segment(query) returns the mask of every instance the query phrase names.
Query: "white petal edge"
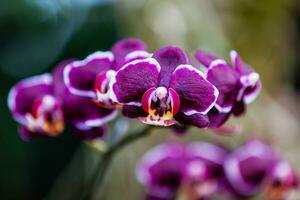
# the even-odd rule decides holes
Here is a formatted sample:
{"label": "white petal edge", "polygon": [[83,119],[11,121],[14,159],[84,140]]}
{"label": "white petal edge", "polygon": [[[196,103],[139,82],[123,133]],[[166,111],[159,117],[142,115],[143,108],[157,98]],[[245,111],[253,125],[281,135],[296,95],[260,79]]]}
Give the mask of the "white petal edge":
{"label": "white petal edge", "polygon": [[20,81],[12,87],[10,91],[9,92],[7,100],[8,106],[13,116],[16,121],[23,125],[26,125],[27,123],[26,117],[20,114],[15,112],[16,106],[16,97],[18,93],[16,87],[22,84],[24,89],[25,88],[30,87],[41,84],[51,85],[53,83],[53,79],[50,73],[46,73],[44,74],[38,75],[27,78]]}
{"label": "white petal edge", "polygon": [[70,63],[64,68],[63,75],[64,82],[66,86],[70,92],[71,93],[75,95],[93,98],[96,98],[96,94],[94,90],[86,90],[88,91],[78,89],[73,87],[72,88],[71,82],[69,76],[72,69],[72,68],[83,67],[89,62],[94,59],[102,59],[107,58],[112,62],[114,59],[114,57],[112,53],[108,51],[104,52],[100,51],[98,51],[94,53],[88,56],[88,57],[81,61],[74,61]]}
{"label": "white petal edge", "polygon": [[227,62],[225,60],[221,59],[217,59],[213,61],[212,61],[209,66],[207,70],[207,72],[215,67],[220,66],[218,65],[224,66],[222,65],[227,65]]}
{"label": "white petal edge", "polygon": [[116,110],[115,110],[110,114],[102,118],[98,118],[85,120],[80,120],[74,125],[80,130],[88,130],[94,127],[98,127],[102,126],[106,123],[114,119],[117,115],[118,111]]}
{"label": "white petal edge", "polygon": [[178,66],[177,66],[173,73],[173,75],[177,71],[181,69],[187,69],[191,71],[195,72],[200,76],[206,81],[213,86],[215,99],[214,100],[208,108],[203,111],[199,111],[192,109],[184,111],[183,112],[185,115],[189,116],[195,114],[201,114],[205,115],[206,114],[215,106],[217,99],[219,95],[219,90],[211,83],[207,80],[206,79],[205,75],[199,70],[192,66],[192,65],[183,64]]}
{"label": "white petal edge", "polygon": [[236,67],[236,59],[238,55],[238,54],[235,50],[231,50],[230,52],[230,56],[231,60],[233,66]]}
{"label": "white petal edge", "polygon": [[188,155],[194,156],[198,156],[213,162],[217,164],[222,165],[226,154],[225,150],[219,147],[206,142],[195,142],[187,146],[187,150]]}
{"label": "white petal edge", "polygon": [[159,161],[164,159],[167,158],[174,158],[178,156],[170,153],[168,144],[161,144],[147,151],[144,155],[142,159],[138,165],[136,169],[136,175],[140,183],[144,184],[145,185],[149,185],[151,182],[151,176],[149,170],[149,168]]}
{"label": "white petal edge", "polygon": [[244,94],[243,100],[245,104],[249,104],[253,102],[257,97],[260,93],[262,88],[261,83],[257,83],[259,84],[257,89],[253,92],[249,94],[245,95]]}
{"label": "white petal edge", "polygon": [[127,61],[138,58],[138,57],[147,58],[153,57],[152,56],[153,54],[146,51],[140,50],[135,50],[137,51],[133,51],[129,53],[125,56],[125,61]]}

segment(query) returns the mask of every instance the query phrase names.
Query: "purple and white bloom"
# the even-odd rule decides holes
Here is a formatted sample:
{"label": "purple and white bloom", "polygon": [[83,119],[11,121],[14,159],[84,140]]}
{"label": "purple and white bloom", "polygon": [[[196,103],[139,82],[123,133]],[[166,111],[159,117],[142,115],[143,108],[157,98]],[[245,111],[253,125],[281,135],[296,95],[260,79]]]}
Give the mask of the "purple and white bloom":
{"label": "purple and white bloom", "polygon": [[135,60],[126,64],[115,74],[114,79],[110,82],[111,94],[113,100],[119,104],[123,105],[123,114],[129,117],[136,118],[145,123],[153,125],[166,126],[172,125],[178,122],[182,124],[193,125],[200,127],[207,127],[209,123],[208,118],[206,115],[215,104],[218,96],[218,91],[216,87],[206,80],[203,73],[191,65],[185,53],[179,48],[172,46],[167,46],[156,51],[151,58]]}
{"label": "purple and white bloom", "polygon": [[196,59],[205,67],[206,75],[207,80],[209,81],[217,87],[219,91],[219,96],[215,105],[213,109],[208,114],[211,122],[209,127],[218,127],[224,123],[228,119],[231,113],[238,116],[245,111],[245,105],[250,103],[254,101],[260,92],[261,88],[261,83],[259,79],[259,74],[252,69],[249,65],[247,65],[235,51],[231,51],[230,53],[232,65],[228,64],[225,60],[221,59],[214,55],[203,51],[198,50],[195,54]]}
{"label": "purple and white bloom", "polygon": [[196,143],[192,143],[186,147],[187,163],[184,172],[183,184],[183,189],[188,199],[214,199],[213,197],[216,193],[220,191],[221,187],[221,181],[224,177],[223,168],[223,164],[226,157],[227,153],[224,149],[216,145],[209,143],[201,142]]}
{"label": "purple and white bloom", "polygon": [[219,180],[223,175],[223,162],[226,155],[225,150],[215,145],[208,143],[197,143],[186,145],[175,143],[166,143],[157,146],[150,150],[144,155],[137,168],[137,176],[139,180],[147,189],[147,199],[164,199],[168,200],[173,199],[178,195],[187,197],[187,199],[207,199],[212,197],[219,189]]}
{"label": "purple and white bloom", "polygon": [[170,199],[174,198],[181,184],[182,179],[183,175],[185,160],[185,152],[183,144],[173,143],[165,143],[157,146],[147,151],[139,163],[136,171],[138,180],[144,185],[147,190],[148,198],[152,197],[153,198]]}
{"label": "purple and white bloom", "polygon": [[43,74],[27,78],[22,80],[12,87],[9,93],[8,98],[8,103],[9,109],[12,115],[16,121],[20,124],[19,132],[21,139],[28,140],[34,136],[56,136],[63,131],[64,127],[64,117],[63,113],[62,106],[60,99],[56,98],[54,94],[53,81],[53,77],[49,74]]}
{"label": "purple and white bloom", "polygon": [[90,55],[83,60],[75,61],[69,63],[66,67],[64,71],[64,81],[71,94],[75,95],[89,98],[96,102],[99,106],[110,108],[114,108],[115,106],[114,102],[111,101],[109,87],[109,83],[112,78],[115,74],[115,72],[125,64],[131,61],[138,59],[141,59],[152,56],[146,50],[147,48],[145,44],[141,41],[137,39],[125,39],[120,41],[113,46],[111,51],[98,51]]}
{"label": "purple and white bloom", "polygon": [[258,140],[252,140],[247,142],[228,155],[224,163],[224,172],[227,180],[235,195],[239,196],[248,197],[256,194],[260,190],[262,185],[266,179],[267,175],[271,170],[274,165],[278,159],[277,155],[270,146],[263,142]]}
{"label": "purple and white bloom", "polygon": [[82,139],[88,139],[86,140],[101,138],[104,136],[107,131],[106,123],[114,119],[117,114],[117,110],[113,109],[106,108],[100,107],[88,97],[84,97],[71,94],[67,88],[64,83],[63,76],[63,72],[65,68],[71,61],[64,61],[59,64],[53,71],[54,91],[57,97],[61,99],[62,105],[64,112],[66,124],[67,128],[69,128],[70,132],[75,135]]}
{"label": "purple and white bloom", "polygon": [[269,200],[291,200],[295,199],[295,192],[298,187],[299,183],[299,180],[297,174],[295,170],[291,165],[291,164],[286,161],[282,160],[275,164],[275,165],[268,176],[268,178],[266,181],[265,191],[266,195]]}

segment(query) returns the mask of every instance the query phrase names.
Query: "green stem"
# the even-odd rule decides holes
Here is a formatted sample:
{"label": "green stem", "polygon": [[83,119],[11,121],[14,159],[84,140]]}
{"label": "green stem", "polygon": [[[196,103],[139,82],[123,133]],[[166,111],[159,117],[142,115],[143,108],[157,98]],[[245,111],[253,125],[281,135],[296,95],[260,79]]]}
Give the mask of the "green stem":
{"label": "green stem", "polygon": [[111,162],[114,155],[124,147],[141,138],[146,136],[150,131],[153,127],[154,126],[147,126],[146,128],[142,130],[135,133],[129,134],[128,134],[122,139],[116,143],[110,146],[106,152],[104,153],[102,157],[97,164],[97,165],[96,169],[91,177],[90,181],[89,181],[85,191],[84,192],[81,199],[86,200],[90,200],[92,195],[93,190],[93,188],[94,190],[96,183],[98,188],[100,188],[105,177],[106,172]]}

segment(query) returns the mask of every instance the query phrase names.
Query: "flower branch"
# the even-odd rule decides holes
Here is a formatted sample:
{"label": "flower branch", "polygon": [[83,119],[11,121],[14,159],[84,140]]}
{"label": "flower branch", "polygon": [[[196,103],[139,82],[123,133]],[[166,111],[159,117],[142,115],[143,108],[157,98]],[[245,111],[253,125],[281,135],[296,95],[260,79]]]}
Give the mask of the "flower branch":
{"label": "flower branch", "polygon": [[93,191],[96,186],[96,183],[98,188],[101,188],[102,182],[104,181],[106,172],[115,154],[123,148],[132,143],[148,135],[150,132],[154,127],[152,126],[148,126],[142,130],[135,132],[130,134],[130,133],[125,136],[116,143],[111,145],[110,147],[107,147],[107,150],[103,152],[102,157],[99,161],[96,167],[96,169],[92,175],[90,180],[89,181],[85,191],[83,194],[81,199],[87,199],[85,200],[91,199],[91,196]]}

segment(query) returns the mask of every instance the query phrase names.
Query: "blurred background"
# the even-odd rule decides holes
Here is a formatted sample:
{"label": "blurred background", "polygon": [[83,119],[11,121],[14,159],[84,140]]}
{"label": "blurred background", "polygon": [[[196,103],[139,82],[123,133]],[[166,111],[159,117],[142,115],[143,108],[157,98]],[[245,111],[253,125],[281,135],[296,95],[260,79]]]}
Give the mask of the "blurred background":
{"label": "blurred background", "polygon": [[[46,139],[35,139],[30,142],[22,142],[17,133],[17,125],[9,114],[6,99],[10,87],[22,78],[51,70],[59,61],[70,58],[80,59],[97,50],[107,50],[118,40],[125,37],[137,37],[144,40],[152,51],[162,45],[173,44],[180,46],[190,53],[197,49],[209,50],[229,59],[228,51],[235,48],[249,64],[260,73],[264,88],[263,92],[242,119],[234,119],[233,123],[241,125],[244,133],[235,137],[227,137],[216,135],[210,132],[194,129],[185,138],[176,138],[173,134],[156,131],[148,138],[135,143],[120,153],[115,159],[112,167],[107,174],[105,188],[96,192],[95,199],[141,199],[143,188],[138,184],[134,175],[135,164],[145,150],[160,142],[168,140],[197,140],[216,141],[232,146],[237,145],[246,138],[261,137],[270,141],[300,170],[300,104],[300,2],[296,0],[226,0],[87,0],[5,0],[0,2],[0,114],[1,118],[0,151],[0,199],[76,199],[82,190],[83,184],[97,156],[95,152],[67,133],[56,138]],[[136,124],[135,120],[129,123]]]}

